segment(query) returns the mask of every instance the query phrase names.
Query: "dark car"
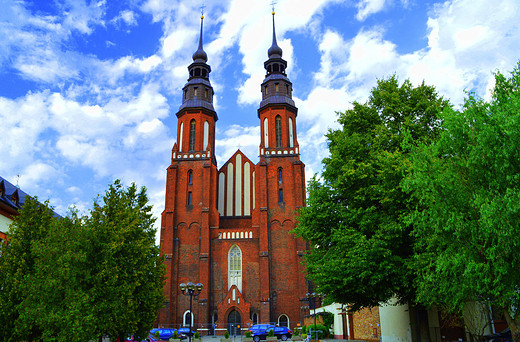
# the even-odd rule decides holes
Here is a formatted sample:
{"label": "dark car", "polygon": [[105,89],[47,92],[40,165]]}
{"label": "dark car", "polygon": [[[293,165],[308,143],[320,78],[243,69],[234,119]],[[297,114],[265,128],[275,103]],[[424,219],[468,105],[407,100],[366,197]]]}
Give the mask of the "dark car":
{"label": "dark car", "polygon": [[276,326],[269,324],[258,324],[251,326],[249,330],[250,331],[253,336],[255,332],[265,331],[267,329],[273,328]]}
{"label": "dark car", "polygon": [[276,339],[281,339],[282,341],[286,341],[290,338],[292,337],[292,333],[290,329],[286,327],[282,326],[280,327],[270,327],[264,330],[260,330],[254,333],[252,333],[253,341],[257,342],[261,340],[266,340],[266,338],[270,330],[274,330],[274,335],[278,338]]}
{"label": "dark car", "polygon": [[181,334],[182,334],[186,336],[192,336],[197,332],[192,330],[190,332],[190,329],[186,327],[185,328],[181,328],[177,329],[178,333]]}
{"label": "dark car", "polygon": [[503,331],[499,333],[492,334],[484,336],[484,340],[488,342],[512,342],[512,335],[509,327]]}
{"label": "dark car", "polygon": [[[167,341],[174,335],[172,334],[178,330],[171,328],[155,328],[150,331],[150,338],[151,336],[154,341],[155,339],[155,332],[158,331],[160,335],[159,338],[160,340]],[[181,333],[178,333],[180,339],[185,339],[187,336]]]}

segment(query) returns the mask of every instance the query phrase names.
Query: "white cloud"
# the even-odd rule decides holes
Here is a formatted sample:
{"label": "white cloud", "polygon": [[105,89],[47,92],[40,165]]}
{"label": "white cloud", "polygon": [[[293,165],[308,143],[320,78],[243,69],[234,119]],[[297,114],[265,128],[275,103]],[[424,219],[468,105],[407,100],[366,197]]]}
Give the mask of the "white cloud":
{"label": "white cloud", "polygon": [[129,26],[133,26],[137,25],[137,21],[136,19],[137,15],[133,11],[129,10],[125,10],[120,12],[118,16],[114,17],[110,22],[118,26],[120,22],[124,22],[125,24]]}
{"label": "white cloud", "polygon": [[383,9],[386,1],[384,0],[362,0],[358,2],[356,6],[359,10],[355,18],[359,20],[359,21],[363,21],[371,14],[377,13]]}

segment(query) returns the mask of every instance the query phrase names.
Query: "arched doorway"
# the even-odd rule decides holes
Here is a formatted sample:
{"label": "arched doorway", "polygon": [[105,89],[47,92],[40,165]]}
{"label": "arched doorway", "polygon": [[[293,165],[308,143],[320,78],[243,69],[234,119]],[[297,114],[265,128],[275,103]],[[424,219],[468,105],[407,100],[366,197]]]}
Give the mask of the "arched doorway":
{"label": "arched doorway", "polygon": [[228,325],[228,330],[230,334],[230,335],[234,336],[242,334],[241,333],[241,328],[240,330],[241,324],[241,317],[239,312],[235,310],[232,310],[228,316],[228,321],[227,319]]}

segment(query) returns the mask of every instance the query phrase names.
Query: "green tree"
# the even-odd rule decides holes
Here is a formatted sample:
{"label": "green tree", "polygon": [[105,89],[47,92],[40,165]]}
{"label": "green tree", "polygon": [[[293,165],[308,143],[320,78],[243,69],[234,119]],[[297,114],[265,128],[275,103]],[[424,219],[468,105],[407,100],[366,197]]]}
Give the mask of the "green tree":
{"label": "green tree", "polygon": [[54,214],[48,203],[40,204],[37,199],[26,196],[24,206],[20,211],[21,215],[15,218],[8,231],[9,240],[1,246],[0,267],[0,317],[2,317],[2,329],[0,329],[0,341],[19,341],[23,340],[30,341],[37,339],[42,335],[42,328],[36,321],[36,317],[32,317],[30,313],[32,306],[28,308],[25,304],[27,297],[24,287],[29,279],[33,278],[37,271],[38,265],[38,259],[34,250],[38,242],[43,241],[50,230],[54,220]]}
{"label": "green tree", "polygon": [[93,313],[97,320],[96,333],[98,337],[108,335],[115,339],[118,335],[121,341],[127,334],[132,333],[144,339],[150,329],[163,302],[163,287],[165,271],[159,247],[155,243],[156,230],[154,226],[155,219],[152,215],[145,187],[138,190],[134,183],[125,189],[117,179],[107,190],[101,200],[95,203],[86,224],[92,233],[87,253],[88,259],[91,263],[92,286],[89,295],[92,301]]}
{"label": "green tree", "polygon": [[301,209],[295,234],[310,242],[311,250],[305,259],[308,279],[314,282],[321,292],[327,295],[327,300],[350,304],[352,310],[376,306],[394,297],[402,303],[414,297],[412,285],[414,274],[410,264],[413,259],[413,239],[409,236],[412,228],[404,219],[416,203],[401,187],[401,182],[411,167],[409,150],[403,148],[404,132],[410,132],[413,141],[429,141],[438,137],[440,125],[438,114],[450,104],[438,96],[434,88],[423,84],[415,87],[407,80],[400,86],[396,75],[379,81],[365,104],[355,102],[352,109],[338,115],[342,129],[328,131],[330,156],[323,160],[324,168],[321,181],[316,176],[309,182],[307,207]]}
{"label": "green tree", "polygon": [[508,79],[498,71],[495,75],[495,87],[490,101],[486,102],[472,94],[468,96],[461,111],[448,110],[443,113],[443,130],[439,139],[433,143],[415,149],[413,161],[414,172],[410,174],[407,183],[408,188],[421,202],[412,217],[417,245],[417,276],[418,299],[425,303],[443,305],[450,311],[460,313],[467,302],[490,302],[501,309],[511,329],[514,341],[520,341],[518,310],[520,294],[520,117],[520,62]]}
{"label": "green tree", "polygon": [[156,318],[157,313],[163,301],[164,266],[156,244],[154,222],[145,189],[137,191],[135,184],[125,189],[117,180],[107,191],[101,203],[95,203],[90,217],[79,217],[74,210],[67,217],[57,218],[48,203],[41,204],[35,199],[26,196],[23,207],[8,231],[8,242],[1,247],[0,262],[0,315],[2,322],[0,341],[85,341],[108,335],[114,339],[118,336],[124,338],[128,332],[144,339]]}

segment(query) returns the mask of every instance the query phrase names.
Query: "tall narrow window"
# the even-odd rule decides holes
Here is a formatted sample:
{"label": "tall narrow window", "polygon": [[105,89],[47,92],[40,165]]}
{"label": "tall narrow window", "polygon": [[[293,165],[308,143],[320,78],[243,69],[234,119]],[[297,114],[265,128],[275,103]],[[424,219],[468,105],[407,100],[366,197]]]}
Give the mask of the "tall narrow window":
{"label": "tall narrow window", "polygon": [[281,124],[281,117],[279,116],[277,116],[275,120],[276,138],[276,147],[278,148],[282,147],[282,143]]}
{"label": "tall narrow window", "polygon": [[279,189],[279,203],[282,203],[283,201],[283,189]]}
{"label": "tall narrow window", "polygon": [[190,151],[194,151],[195,149],[195,138],[196,128],[196,124],[195,120],[191,120],[190,125],[190,132],[189,149]]}
{"label": "tall narrow window", "polygon": [[188,173],[188,184],[191,185],[193,184],[193,174],[191,170]]}
{"label": "tall narrow window", "polygon": [[192,205],[192,192],[190,191],[188,192],[187,205]]}
{"label": "tall narrow window", "polygon": [[233,245],[229,251],[228,258],[228,290],[232,285],[236,285],[240,292],[242,292],[242,261],[241,250],[237,245]]}
{"label": "tall narrow window", "polygon": [[268,120],[266,117],[264,120],[264,147],[267,148],[269,147],[269,139],[268,124]]}
{"label": "tall narrow window", "polygon": [[279,168],[278,171],[278,182],[281,183],[282,183],[283,179],[283,173],[282,168]]}
{"label": "tall narrow window", "polygon": [[279,83],[275,83],[275,92],[279,92]]}
{"label": "tall narrow window", "polygon": [[194,96],[196,97],[198,93],[198,87],[194,87]]}
{"label": "tall narrow window", "polygon": [[179,152],[182,152],[183,150],[183,124],[181,121],[180,128],[180,134],[178,135],[179,143]]}

